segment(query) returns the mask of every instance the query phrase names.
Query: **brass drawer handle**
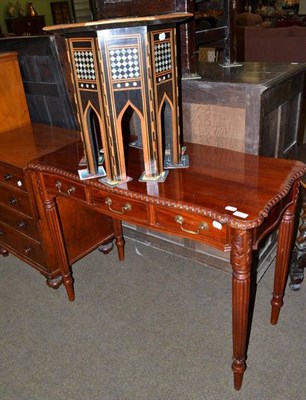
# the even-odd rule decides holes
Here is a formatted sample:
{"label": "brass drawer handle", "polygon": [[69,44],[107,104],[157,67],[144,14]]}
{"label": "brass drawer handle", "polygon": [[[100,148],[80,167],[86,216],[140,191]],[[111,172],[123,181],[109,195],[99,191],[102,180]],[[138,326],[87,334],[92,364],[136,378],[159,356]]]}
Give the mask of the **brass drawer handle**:
{"label": "brass drawer handle", "polygon": [[70,186],[67,190],[68,191],[63,191],[62,188],[62,183],[60,181],[56,181],[55,185],[57,188],[59,193],[60,193],[66,196],[69,196],[76,191],[76,188],[74,186]]}
{"label": "brass drawer handle", "polygon": [[112,201],[111,199],[107,197],[105,200],[105,204],[108,205],[109,210],[113,212],[114,213],[121,215],[125,213],[127,211],[131,211],[132,207],[129,203],[127,203],[123,204],[121,211],[119,211],[112,209],[111,204],[112,206]]}
{"label": "brass drawer handle", "polygon": [[197,231],[193,231],[185,228],[183,227],[184,219],[182,216],[178,215],[176,216],[175,217],[175,222],[176,222],[180,225],[180,229],[185,232],[191,234],[195,234],[193,235],[199,234],[201,230],[208,230],[209,228],[208,224],[204,222],[201,222],[198,227]]}

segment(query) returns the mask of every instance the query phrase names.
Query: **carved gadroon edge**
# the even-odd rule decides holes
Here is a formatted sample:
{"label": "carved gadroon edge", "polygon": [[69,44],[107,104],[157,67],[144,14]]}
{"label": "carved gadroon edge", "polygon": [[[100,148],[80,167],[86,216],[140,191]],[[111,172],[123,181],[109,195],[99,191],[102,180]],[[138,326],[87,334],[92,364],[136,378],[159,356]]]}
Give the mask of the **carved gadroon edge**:
{"label": "carved gadroon edge", "polygon": [[[280,192],[272,199],[267,203],[263,209],[259,211],[257,219],[244,221],[235,219],[230,215],[217,212],[207,208],[177,201],[173,201],[168,199],[157,198],[149,195],[133,192],[119,186],[111,187],[91,179],[86,181],[86,186],[96,188],[108,192],[126,197],[150,204],[158,205],[188,212],[193,214],[205,216],[218,221],[223,224],[226,224],[232,228],[245,230],[254,228],[260,226],[268,216],[271,209],[289,193],[295,181],[302,177],[306,172],[306,166],[300,168],[300,170],[292,174]],[[54,175],[58,175],[77,182],[80,182],[78,175],[50,166],[35,164],[29,164],[27,168],[37,171],[50,173]]]}

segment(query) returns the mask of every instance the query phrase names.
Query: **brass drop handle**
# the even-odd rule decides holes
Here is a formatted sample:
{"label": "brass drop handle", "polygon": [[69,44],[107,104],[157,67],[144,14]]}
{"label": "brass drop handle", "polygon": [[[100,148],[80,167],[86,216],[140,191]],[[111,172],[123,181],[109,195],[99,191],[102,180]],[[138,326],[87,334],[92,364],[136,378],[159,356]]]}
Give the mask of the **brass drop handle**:
{"label": "brass drop handle", "polygon": [[208,224],[204,222],[201,222],[198,227],[197,231],[193,231],[185,228],[183,227],[184,219],[182,216],[178,215],[176,216],[175,217],[175,222],[176,222],[180,225],[180,229],[185,232],[191,234],[195,234],[193,235],[199,234],[201,230],[208,230],[209,228]]}
{"label": "brass drop handle", "polygon": [[127,211],[131,211],[132,207],[129,203],[127,203],[123,204],[121,211],[116,210],[112,209],[111,204],[112,206],[112,198],[111,200],[108,196],[105,200],[105,204],[108,205],[109,210],[113,212],[114,213],[121,215],[125,213]]}
{"label": "brass drop handle", "polygon": [[62,183],[60,181],[56,181],[55,185],[57,188],[59,193],[60,193],[66,196],[69,196],[76,191],[76,188],[74,186],[70,186],[66,191],[62,190]]}

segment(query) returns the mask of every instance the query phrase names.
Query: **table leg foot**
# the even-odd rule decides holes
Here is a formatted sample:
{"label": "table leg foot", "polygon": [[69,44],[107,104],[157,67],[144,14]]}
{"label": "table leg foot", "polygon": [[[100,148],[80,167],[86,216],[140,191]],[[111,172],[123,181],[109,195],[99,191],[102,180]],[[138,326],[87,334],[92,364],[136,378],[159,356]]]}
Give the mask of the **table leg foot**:
{"label": "table leg foot", "polygon": [[120,220],[114,219],[113,218],[113,223],[115,235],[115,243],[117,247],[118,257],[120,261],[123,261],[124,259],[124,245],[125,243],[122,232],[122,224]]}
{"label": "table leg foot", "polygon": [[56,277],[55,277],[51,279],[52,278],[47,278],[46,282],[49,287],[54,289],[58,289],[60,285],[61,285],[63,280],[61,275],[60,275]]}
{"label": "table leg foot", "polygon": [[4,257],[5,257],[9,256],[9,252],[3,248],[1,246],[0,248],[0,254]]}
{"label": "table leg foot", "polygon": [[104,254],[107,254],[113,249],[114,245],[113,247],[113,243],[111,240],[111,242],[104,244],[100,245],[98,248],[98,250]]}
{"label": "table leg foot", "polygon": [[232,369],[234,374],[234,387],[236,390],[240,390],[242,386],[243,379],[243,375],[246,369],[246,364],[244,361],[240,361],[234,360],[232,365]]}
{"label": "table leg foot", "polygon": [[74,301],[75,299],[74,287],[73,283],[73,279],[71,275],[71,272],[63,277],[63,283],[65,287],[67,294],[68,298],[70,301]]}

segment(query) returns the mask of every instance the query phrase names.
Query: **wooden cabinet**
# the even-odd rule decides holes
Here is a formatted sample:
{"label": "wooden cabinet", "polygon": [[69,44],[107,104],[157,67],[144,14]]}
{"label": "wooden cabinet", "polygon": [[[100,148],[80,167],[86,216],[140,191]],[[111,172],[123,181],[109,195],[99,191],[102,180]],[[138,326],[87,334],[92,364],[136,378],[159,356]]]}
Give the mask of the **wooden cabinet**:
{"label": "wooden cabinet", "polygon": [[[31,123],[28,112],[20,74],[18,70],[17,53],[0,54],[0,97],[1,101],[0,114],[1,119],[0,140],[0,254],[4,255],[13,254],[38,270],[46,277],[48,285],[55,288],[59,286],[61,282],[58,253],[54,239],[50,233],[49,226],[44,216],[35,179],[33,179],[27,167],[31,161],[48,154],[52,154],[57,150],[79,140],[79,132],[47,125]],[[73,263],[90,251],[102,244],[111,242],[114,236],[112,219],[101,214],[97,215],[82,204],[74,203],[73,199],[68,202],[65,197],[58,202],[57,206],[62,218],[62,230],[65,240],[69,262]],[[7,105],[6,110],[1,105]],[[84,194],[84,204],[86,199]]]}
{"label": "wooden cabinet", "polygon": [[23,35],[38,35],[43,34],[43,28],[46,24],[45,23],[45,16],[31,16],[29,17],[21,17],[6,19],[7,28],[8,32],[14,34],[18,36]]}
{"label": "wooden cabinet", "polygon": [[53,24],[63,24],[72,22],[70,12],[69,5],[68,1],[59,1],[55,2],[51,2],[50,4],[53,22]]}
{"label": "wooden cabinet", "polygon": [[232,67],[225,68],[216,63],[204,63],[199,65],[199,79],[191,80],[183,80],[182,85],[183,123],[184,139],[193,143],[204,144],[259,155],[274,157],[287,157],[292,149],[300,142],[299,131],[300,114],[303,95],[303,87],[305,64],[265,63],[242,63]]}

